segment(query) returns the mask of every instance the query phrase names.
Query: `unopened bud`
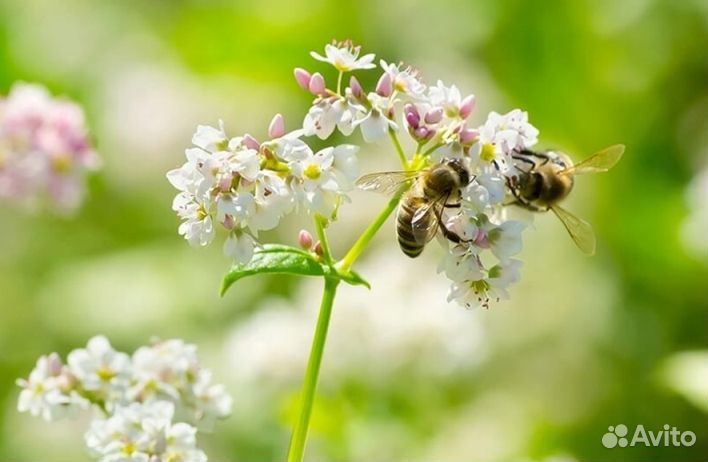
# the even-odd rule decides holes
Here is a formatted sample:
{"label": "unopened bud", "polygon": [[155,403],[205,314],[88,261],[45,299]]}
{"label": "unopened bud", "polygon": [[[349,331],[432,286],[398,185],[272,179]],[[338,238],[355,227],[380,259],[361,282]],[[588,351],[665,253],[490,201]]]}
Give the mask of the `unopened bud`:
{"label": "unopened bud", "polygon": [[419,127],[415,129],[414,134],[416,138],[420,139],[424,139],[428,136],[429,130],[425,127]]}
{"label": "unopened bud", "polygon": [[409,126],[413,128],[418,128],[420,121],[420,116],[416,108],[413,104],[408,103],[404,107],[404,112],[406,120]]}
{"label": "unopened bud", "polygon": [[311,93],[315,95],[320,95],[325,93],[326,88],[326,84],[323,76],[319,73],[314,73],[311,77],[308,88]]}
{"label": "unopened bud", "polygon": [[294,73],[295,78],[299,86],[304,90],[309,91],[309,87],[311,78],[311,74],[307,71],[301,68],[295,68]]}
{"label": "unopened bud", "polygon": [[435,124],[441,121],[443,116],[443,109],[441,108],[437,108],[430,111],[426,114],[424,119],[426,123],[431,124]]}
{"label": "unopened bud", "polygon": [[248,149],[259,150],[260,146],[258,142],[253,136],[249,134],[245,134],[243,138],[243,143]]}
{"label": "unopened bud", "polygon": [[380,78],[376,86],[376,93],[381,96],[386,97],[391,96],[393,89],[392,80],[390,74],[386,71]]}
{"label": "unopened bud", "polygon": [[355,98],[360,100],[364,98],[364,93],[363,89],[357,79],[353,76],[351,76],[350,79],[350,87],[352,94]]}
{"label": "unopened bud", "polygon": [[298,237],[298,242],[300,246],[304,249],[310,249],[312,246],[313,242],[313,238],[311,234],[306,230],[302,229],[304,230],[300,230]]}
{"label": "unopened bud", "polygon": [[317,241],[314,245],[313,250],[317,255],[322,256],[323,254],[322,246],[320,241]]}
{"label": "unopened bud", "polygon": [[479,133],[475,130],[467,128],[464,128],[460,133],[460,142],[463,144],[470,144],[474,142],[479,136]]}
{"label": "unopened bud", "polygon": [[268,129],[268,134],[270,138],[278,138],[282,137],[285,133],[285,126],[283,116],[279,113],[273,117]]}
{"label": "unopened bud", "polygon": [[464,119],[468,118],[474,108],[476,101],[475,95],[468,95],[461,103],[459,109],[459,113],[460,117]]}

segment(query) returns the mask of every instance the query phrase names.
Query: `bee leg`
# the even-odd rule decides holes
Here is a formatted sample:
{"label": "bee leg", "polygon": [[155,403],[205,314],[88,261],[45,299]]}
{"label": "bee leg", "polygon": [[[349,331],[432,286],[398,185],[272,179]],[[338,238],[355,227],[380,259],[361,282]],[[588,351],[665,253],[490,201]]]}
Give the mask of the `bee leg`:
{"label": "bee leg", "polygon": [[518,170],[525,173],[529,173],[535,166],[536,164],[532,160],[528,159],[528,157],[516,155],[512,155],[513,159],[521,161],[525,163],[530,164],[530,166],[529,170],[523,170],[519,168],[519,167],[515,165],[514,167]]}
{"label": "bee leg", "polygon": [[447,208],[460,208],[462,203],[458,202],[457,203],[445,204],[444,207]]}

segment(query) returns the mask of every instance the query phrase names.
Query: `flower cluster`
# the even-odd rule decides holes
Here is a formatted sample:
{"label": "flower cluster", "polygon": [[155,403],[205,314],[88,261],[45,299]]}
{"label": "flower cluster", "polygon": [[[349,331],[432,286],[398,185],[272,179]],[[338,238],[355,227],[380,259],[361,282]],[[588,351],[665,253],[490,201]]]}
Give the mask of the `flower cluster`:
{"label": "flower cluster", "polygon": [[40,357],[28,379],[17,380],[21,390],[17,410],[52,421],[75,414],[79,410],[94,407],[102,412],[92,423],[85,439],[90,452],[100,460],[168,460],[181,461],[206,460],[204,454],[196,448],[196,425],[210,427],[214,420],[230,415],[232,401],[222,385],[212,384],[210,371],[202,368],[197,357],[196,347],[177,339],[157,342],[140,348],[131,356],[113,349],[106,337],[97,336],[89,340],[87,347],[70,352],[65,365],[57,353]]}
{"label": "flower cluster", "polygon": [[278,224],[282,216],[299,207],[311,213],[327,217],[332,215],[351,189],[358,174],[356,159],[357,146],[344,144],[314,152],[301,138],[303,130],[286,133],[282,116],[276,115],[270,125],[267,141],[260,142],[250,135],[228,138],[221,123],[219,128],[199,126],[192,140],[195,147],[186,150],[187,162],[180,168],[168,172],[167,177],[171,184],[180,191],[173,201],[173,208],[183,221],[178,232],[194,246],[204,246],[213,241],[218,225],[228,233],[224,246],[225,255],[243,263],[251,260],[259,231],[272,229]]}
{"label": "flower cluster", "polygon": [[90,143],[82,109],[72,102],[52,98],[46,89],[38,85],[26,84],[15,84],[6,98],[0,98],[0,198],[32,208],[38,207],[45,201],[48,207],[60,213],[67,213],[76,209],[81,203],[85,193],[85,179],[87,172],[97,169],[100,162]]}
{"label": "flower cluster", "polygon": [[[471,181],[460,190],[460,206],[444,212],[443,225],[460,237],[459,242],[447,242],[448,253],[439,267],[452,282],[449,298],[467,306],[487,306],[490,300],[507,297],[507,288],[518,280],[521,262],[512,258],[521,251],[521,234],[527,224],[505,218],[504,204],[509,194],[509,179],[519,173],[513,155],[537,143],[538,130],[529,123],[527,113],[516,109],[505,114],[491,113],[480,126],[470,123],[477,98],[441,81],[429,86],[422,79],[418,70],[408,65],[379,61],[380,71],[375,88],[368,92],[351,72],[377,69],[374,54],[362,54],[360,47],[346,41],[326,45],[324,55],[310,53],[316,60],[331,64],[336,71],[336,85],[330,86],[323,74],[298,68],[294,71],[296,83],[314,98],[300,129],[286,135],[281,118],[276,117],[271,124],[268,142],[259,143],[250,135],[229,139],[222,129],[199,127],[193,141],[197,148],[187,150],[188,161],[182,168],[168,173],[168,178],[180,192],[172,205],[182,220],[179,232],[194,245],[206,245],[213,239],[216,220],[229,232],[224,253],[246,263],[252,257],[257,231],[276,226],[280,217],[298,205],[313,213],[331,218],[351,187],[356,170],[356,147],[352,145],[329,147],[315,154],[302,139],[314,136],[326,141],[335,131],[346,137],[359,133],[364,142],[372,143],[391,136],[405,170],[422,170],[444,159],[459,158],[468,170]],[[407,134],[416,151],[407,157],[398,138],[401,133]]]}

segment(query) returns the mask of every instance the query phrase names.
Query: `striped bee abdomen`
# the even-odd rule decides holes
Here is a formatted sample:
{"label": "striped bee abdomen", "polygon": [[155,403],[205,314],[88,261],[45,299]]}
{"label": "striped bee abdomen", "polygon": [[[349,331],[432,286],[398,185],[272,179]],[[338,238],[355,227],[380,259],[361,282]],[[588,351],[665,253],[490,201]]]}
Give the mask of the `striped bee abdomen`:
{"label": "striped bee abdomen", "polygon": [[[400,203],[397,213],[397,236],[400,247],[404,254],[412,258],[419,256],[422,252],[426,243],[417,241],[413,232],[412,219],[418,209],[427,203],[426,199],[422,197],[405,196]],[[430,220],[433,214],[426,214],[422,220]],[[420,225],[426,227],[427,223]]]}

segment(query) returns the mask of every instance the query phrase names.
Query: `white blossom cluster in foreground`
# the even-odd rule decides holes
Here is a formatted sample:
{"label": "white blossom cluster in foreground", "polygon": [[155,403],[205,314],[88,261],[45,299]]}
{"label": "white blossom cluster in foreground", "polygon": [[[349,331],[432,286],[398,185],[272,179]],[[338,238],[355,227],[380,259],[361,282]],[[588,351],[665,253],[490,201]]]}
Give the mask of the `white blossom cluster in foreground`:
{"label": "white blossom cluster in foreground", "polygon": [[7,97],[0,97],[0,199],[34,209],[44,206],[48,209],[61,214],[72,212],[81,204],[85,194],[85,178],[87,173],[98,168],[100,162],[91,145],[82,110],[77,104],[61,99],[54,99],[45,88],[39,85],[19,83],[14,85]]}
{"label": "white blossom cluster in foreground", "polygon": [[177,339],[161,341],[139,348],[131,356],[113,349],[108,340],[103,335],[91,338],[86,347],[69,353],[65,364],[56,352],[39,358],[28,379],[17,380],[22,389],[18,403],[18,410],[53,421],[93,408],[94,417],[85,436],[87,447],[92,456],[101,461],[205,461],[207,456],[196,446],[197,428],[210,428],[215,420],[227,417],[231,413],[232,400],[222,385],[211,383],[211,373],[200,365],[195,346]]}
{"label": "white blossom cluster in foreground", "polygon": [[[179,192],[172,206],[182,220],[179,231],[192,245],[203,246],[212,242],[218,227],[226,230],[225,254],[243,263],[252,258],[258,231],[274,228],[283,215],[299,208],[334,220],[339,206],[345,201],[357,175],[358,146],[347,144],[327,147],[315,153],[304,140],[314,136],[326,141],[335,131],[346,138],[359,131],[365,144],[391,137],[396,144],[400,134],[406,134],[417,148],[405,159],[409,167],[424,168],[446,158],[462,158],[473,179],[462,191],[462,207],[446,212],[446,226],[465,240],[460,244],[447,243],[448,251],[439,269],[452,281],[449,298],[467,307],[486,306],[490,300],[508,297],[507,288],[519,280],[520,261],[513,258],[522,249],[521,234],[527,224],[506,218],[503,205],[509,194],[506,179],[513,174],[513,154],[537,143],[538,130],[529,123],[526,112],[516,109],[502,115],[492,111],[481,125],[470,123],[476,97],[439,80],[433,85],[427,85],[414,67],[380,60],[378,69],[373,54],[362,54],[360,47],[345,42],[326,45],[324,54],[310,53],[317,60],[331,64],[338,74],[330,82],[320,73],[295,68],[296,83],[315,98],[300,127],[287,134],[281,115],[275,116],[268,131],[268,140],[260,141],[248,134],[231,138],[227,136],[223,127],[199,126],[193,138],[194,147],[186,150],[187,163],[166,175]],[[374,90],[365,90],[351,71],[379,72],[380,76]]]}

